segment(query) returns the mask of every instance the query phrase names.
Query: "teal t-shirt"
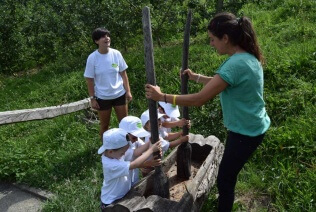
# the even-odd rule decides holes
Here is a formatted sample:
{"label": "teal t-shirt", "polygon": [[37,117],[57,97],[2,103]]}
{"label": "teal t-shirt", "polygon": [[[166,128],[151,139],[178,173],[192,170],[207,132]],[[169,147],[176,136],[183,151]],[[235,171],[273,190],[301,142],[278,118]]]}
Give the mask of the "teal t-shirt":
{"label": "teal t-shirt", "polygon": [[220,93],[220,97],[223,114],[224,124],[227,129],[236,133],[251,136],[257,136],[266,132],[270,125],[270,119],[265,109],[265,103],[263,99],[263,70],[259,61],[252,54],[246,53],[236,53],[227,59],[216,72],[221,78],[230,85],[225,90]]}

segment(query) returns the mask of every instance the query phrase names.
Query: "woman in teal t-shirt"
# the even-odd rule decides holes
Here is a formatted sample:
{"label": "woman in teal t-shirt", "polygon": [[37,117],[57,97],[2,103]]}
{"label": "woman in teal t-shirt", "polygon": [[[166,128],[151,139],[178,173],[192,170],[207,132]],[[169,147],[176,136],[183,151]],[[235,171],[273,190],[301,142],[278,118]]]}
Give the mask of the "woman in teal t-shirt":
{"label": "woman in teal t-shirt", "polygon": [[266,112],[263,97],[263,70],[261,64],[263,59],[250,18],[244,17],[238,18],[230,13],[219,13],[210,22],[208,26],[208,33],[210,40],[210,45],[215,48],[220,55],[228,54],[229,58],[219,67],[214,77],[210,77],[195,73],[188,69],[183,72],[188,75],[189,79],[204,84],[203,89],[197,93],[185,95],[175,95],[162,93],[159,87],[147,84],[145,88],[146,92],[146,97],[158,101],[163,101],[183,106],[201,106],[214,97],[219,94],[221,102],[223,114],[224,124],[228,131],[228,136],[226,141],[224,154],[220,164],[217,181],[217,185],[219,193],[218,204],[218,211],[231,211],[234,200],[234,192],[238,174],[244,165],[263,140],[264,135],[270,125],[270,119]]}

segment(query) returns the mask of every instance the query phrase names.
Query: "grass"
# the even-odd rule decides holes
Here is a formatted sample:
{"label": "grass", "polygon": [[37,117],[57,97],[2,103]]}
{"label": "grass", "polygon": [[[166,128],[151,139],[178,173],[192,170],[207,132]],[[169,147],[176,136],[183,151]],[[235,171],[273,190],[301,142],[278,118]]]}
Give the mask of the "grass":
{"label": "grass", "polygon": [[[265,74],[265,98],[268,113],[272,121],[271,127],[267,133],[264,142],[240,174],[236,188],[236,200],[233,211],[315,211],[316,192],[316,156],[315,140],[316,136],[315,120],[316,106],[316,51],[315,2],[304,0],[300,6],[293,3],[297,2],[290,0],[280,5],[264,4],[260,7],[250,4],[243,7],[242,11],[253,19],[259,41],[267,62],[264,68]],[[35,121],[0,126],[0,180],[5,181],[20,182],[49,190],[56,194],[57,198],[45,203],[44,211],[98,211],[100,190],[102,182],[102,172],[100,158],[96,153],[99,146],[98,125],[82,122],[85,112],[81,111],[47,120]],[[52,106],[80,100],[87,97],[86,85],[83,76],[85,58],[68,58],[28,72],[14,75],[0,75],[0,111]],[[178,74],[182,58],[182,44],[178,44],[159,48],[155,47],[155,63],[157,83],[167,93],[179,93],[180,85]],[[193,124],[191,132],[205,135],[215,135],[223,142],[227,134],[223,126],[219,99],[216,98],[200,108],[190,108],[190,114]],[[143,52],[138,50],[131,53],[123,53],[129,67],[128,74],[134,99],[129,106],[129,114],[139,116],[147,107],[147,102],[144,96],[145,73]],[[195,37],[190,49],[189,67],[195,71],[209,75],[215,74],[216,69],[225,58],[217,55],[215,51],[207,45],[206,34]],[[216,211],[216,195],[218,190],[214,187],[203,207],[203,211]],[[198,91],[202,86],[189,82],[189,93]],[[117,126],[117,119],[112,115],[111,122],[112,128]]]}

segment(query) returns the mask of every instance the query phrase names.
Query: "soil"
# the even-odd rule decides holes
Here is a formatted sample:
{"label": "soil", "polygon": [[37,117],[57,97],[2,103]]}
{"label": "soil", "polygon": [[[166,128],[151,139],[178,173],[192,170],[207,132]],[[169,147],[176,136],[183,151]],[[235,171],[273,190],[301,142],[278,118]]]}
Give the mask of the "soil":
{"label": "soil", "polygon": [[177,165],[178,164],[174,163],[166,174],[168,176],[170,188],[170,200],[177,201],[178,203],[181,199],[183,195],[183,194],[187,192],[186,185],[189,185],[194,178],[199,169],[201,165],[201,162],[199,162],[191,161],[191,175],[189,180],[187,180],[179,179],[177,176]]}

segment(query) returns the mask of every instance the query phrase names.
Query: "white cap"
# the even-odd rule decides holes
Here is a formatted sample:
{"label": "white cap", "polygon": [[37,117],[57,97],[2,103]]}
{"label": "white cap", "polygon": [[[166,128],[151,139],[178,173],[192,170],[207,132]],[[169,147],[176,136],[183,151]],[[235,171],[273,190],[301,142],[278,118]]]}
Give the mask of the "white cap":
{"label": "white cap", "polygon": [[141,121],[138,117],[132,116],[126,116],[121,120],[119,124],[119,128],[123,129],[124,130],[128,133],[132,134],[133,136],[140,137],[145,137],[151,135],[142,127],[142,123]]}
{"label": "white cap", "polygon": [[103,133],[103,145],[99,148],[98,153],[98,154],[102,154],[105,150],[118,149],[127,145],[128,145],[128,143],[126,137],[127,132],[125,130],[118,128],[114,128],[108,130]]}
{"label": "white cap", "polygon": [[176,118],[180,116],[180,114],[179,109],[177,105],[174,106],[173,104],[162,102],[160,101],[158,102],[159,104],[164,110],[167,116],[168,115],[169,117]]}
{"label": "white cap", "polygon": [[[146,110],[146,111],[142,113],[141,118],[142,126],[146,126],[145,125],[149,120],[149,110]],[[157,118],[159,119],[165,114],[162,114],[157,111],[158,115],[157,113]]]}

